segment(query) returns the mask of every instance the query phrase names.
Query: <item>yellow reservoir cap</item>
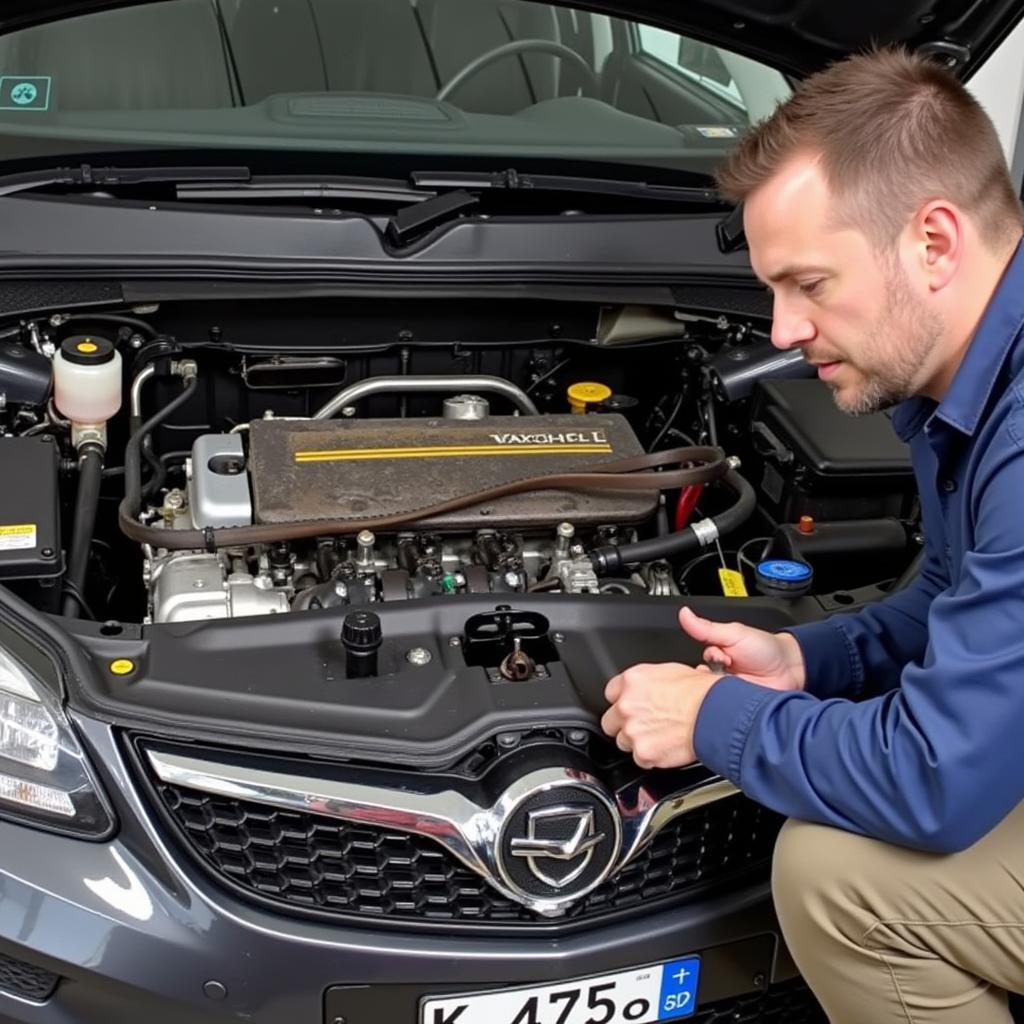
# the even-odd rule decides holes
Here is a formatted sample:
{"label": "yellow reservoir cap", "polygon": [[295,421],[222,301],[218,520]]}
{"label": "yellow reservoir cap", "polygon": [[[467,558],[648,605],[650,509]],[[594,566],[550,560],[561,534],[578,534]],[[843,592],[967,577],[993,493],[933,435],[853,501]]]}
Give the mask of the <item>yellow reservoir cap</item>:
{"label": "yellow reservoir cap", "polygon": [[135,663],[129,659],[124,658],[114,660],[109,664],[109,668],[112,673],[116,675],[123,676],[132,673],[135,669]]}
{"label": "yellow reservoir cap", "polygon": [[77,351],[86,354],[91,354],[98,351],[98,345],[91,341],[91,339],[86,339],[86,340],[79,342],[76,346]]}
{"label": "yellow reservoir cap", "polygon": [[567,390],[568,401],[572,412],[578,414],[586,412],[588,406],[607,401],[612,395],[612,390],[604,384],[593,382],[579,382],[570,386]]}

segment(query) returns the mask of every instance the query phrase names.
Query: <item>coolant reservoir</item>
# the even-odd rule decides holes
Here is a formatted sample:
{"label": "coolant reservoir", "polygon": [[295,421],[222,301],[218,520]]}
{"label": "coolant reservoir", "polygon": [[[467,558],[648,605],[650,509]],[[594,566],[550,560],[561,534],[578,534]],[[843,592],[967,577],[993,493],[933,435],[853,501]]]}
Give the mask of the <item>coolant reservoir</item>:
{"label": "coolant reservoir", "polygon": [[102,425],[115,416],[120,409],[122,396],[122,358],[111,341],[96,335],[75,335],[64,340],[53,359],[54,377],[54,399],[57,410],[66,418],[76,424]]}

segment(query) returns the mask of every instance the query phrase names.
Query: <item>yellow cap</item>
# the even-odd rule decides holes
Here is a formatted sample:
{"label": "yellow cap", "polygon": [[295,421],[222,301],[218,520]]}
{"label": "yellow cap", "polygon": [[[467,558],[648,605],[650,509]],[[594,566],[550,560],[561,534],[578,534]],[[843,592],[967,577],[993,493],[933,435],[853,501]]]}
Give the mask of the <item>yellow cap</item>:
{"label": "yellow cap", "polygon": [[612,395],[612,390],[604,384],[593,382],[579,382],[570,386],[567,391],[568,400],[573,413],[584,413],[589,405],[597,404],[608,400]]}
{"label": "yellow cap", "polygon": [[76,346],[77,351],[86,354],[91,354],[98,351],[98,347],[95,343],[88,339],[78,343]]}
{"label": "yellow cap", "polygon": [[113,674],[121,676],[129,674],[135,670],[135,663],[129,659],[116,659],[109,664],[109,669]]}

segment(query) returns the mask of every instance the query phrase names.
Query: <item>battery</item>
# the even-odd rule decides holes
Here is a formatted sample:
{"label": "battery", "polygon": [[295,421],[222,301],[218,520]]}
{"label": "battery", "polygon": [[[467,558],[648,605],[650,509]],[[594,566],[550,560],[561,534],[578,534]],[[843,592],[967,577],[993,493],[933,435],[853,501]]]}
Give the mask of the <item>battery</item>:
{"label": "battery", "polygon": [[57,610],[60,599],[60,578],[64,570],[60,540],[60,508],[58,484],[58,450],[51,436],[0,438],[0,478],[9,482],[0,495],[0,582],[33,604],[46,610]]}

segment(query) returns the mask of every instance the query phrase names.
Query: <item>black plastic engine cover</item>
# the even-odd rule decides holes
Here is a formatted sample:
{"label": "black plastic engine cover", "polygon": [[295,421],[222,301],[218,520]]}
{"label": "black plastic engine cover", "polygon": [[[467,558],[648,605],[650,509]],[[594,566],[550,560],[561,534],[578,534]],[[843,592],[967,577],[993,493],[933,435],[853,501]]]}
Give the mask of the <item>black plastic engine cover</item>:
{"label": "black plastic engine cover", "polygon": [[[256,523],[285,524],[301,520],[347,518],[364,519],[411,511],[502,484],[541,475],[584,471],[595,465],[641,454],[643,450],[624,416],[612,414],[583,416],[491,417],[476,421],[437,419],[396,419],[321,421],[258,420],[251,424],[249,461]],[[548,490],[510,496],[415,523],[420,526],[449,531],[497,527],[535,527],[567,520],[578,526],[638,522],[654,514],[658,492],[575,492]]]}

